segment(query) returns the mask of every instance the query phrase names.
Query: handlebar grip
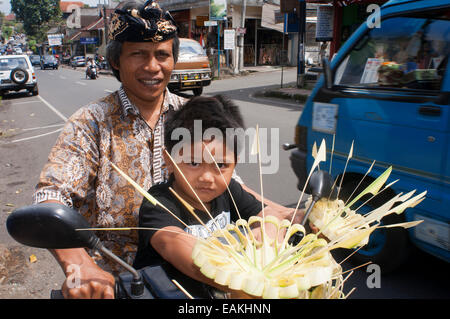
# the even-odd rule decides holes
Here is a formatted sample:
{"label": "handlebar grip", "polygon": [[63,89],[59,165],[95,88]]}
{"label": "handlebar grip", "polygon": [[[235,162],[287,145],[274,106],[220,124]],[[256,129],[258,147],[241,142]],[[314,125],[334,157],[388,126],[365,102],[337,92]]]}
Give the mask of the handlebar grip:
{"label": "handlebar grip", "polygon": [[65,299],[62,293],[62,290],[51,290],[50,299]]}

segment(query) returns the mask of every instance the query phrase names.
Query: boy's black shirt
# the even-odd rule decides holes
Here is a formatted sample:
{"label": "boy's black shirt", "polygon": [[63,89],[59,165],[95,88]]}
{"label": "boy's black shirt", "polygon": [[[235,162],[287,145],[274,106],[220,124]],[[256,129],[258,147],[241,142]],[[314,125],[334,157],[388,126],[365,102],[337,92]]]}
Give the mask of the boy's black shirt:
{"label": "boy's black shirt", "polygon": [[[208,234],[195,218],[187,210],[183,205],[172,193],[169,189],[172,185],[172,178],[168,182],[156,185],[150,188],[148,192],[162,204],[189,226],[192,226],[191,233],[202,236],[207,236]],[[196,213],[207,226],[215,227],[218,223],[223,228],[224,224],[236,221],[239,217],[234,204],[227,189],[223,194],[214,199],[211,203],[211,208],[210,213],[215,218],[216,223],[212,222],[207,213],[195,210]],[[150,227],[159,229],[169,226],[176,226],[187,231],[185,226],[161,207],[156,207],[145,198],[139,212],[139,227]],[[139,240],[138,249],[133,266],[138,269],[151,265],[155,265],[164,263],[163,258],[154,250],[149,241],[157,230],[139,230]],[[229,188],[240,214],[241,218],[247,219],[251,216],[257,215],[262,209],[261,203],[252,195],[243,189],[240,184],[233,179],[230,181]]]}

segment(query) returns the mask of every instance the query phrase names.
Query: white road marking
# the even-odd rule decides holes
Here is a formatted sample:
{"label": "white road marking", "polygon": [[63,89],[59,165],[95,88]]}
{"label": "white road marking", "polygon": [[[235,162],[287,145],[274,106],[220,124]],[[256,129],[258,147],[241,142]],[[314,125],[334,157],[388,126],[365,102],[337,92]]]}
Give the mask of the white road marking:
{"label": "white road marking", "polygon": [[12,105],[18,105],[25,104],[36,103],[40,103],[40,101],[36,100],[31,100],[33,101],[18,102],[13,102]]}
{"label": "white road marking", "polygon": [[54,107],[48,102],[45,100],[40,96],[38,96],[44,104],[48,107],[57,115],[66,122],[69,119],[65,116]]}
{"label": "white road marking", "polygon": [[88,84],[78,81],[76,82],[74,82],[80,85],[83,85],[84,86]]}
{"label": "white road marking", "polygon": [[48,135],[56,133],[62,130],[64,128],[59,128],[59,129],[54,131],[42,134],[29,137],[16,140],[11,141],[4,144],[8,144],[20,142],[24,141],[39,138]]}
{"label": "white road marking", "polygon": [[55,127],[59,127],[65,125],[63,124],[56,124],[52,125],[45,126],[30,128],[22,129],[22,131],[28,131],[42,129],[50,128]]}
{"label": "white road marking", "polygon": [[60,75],[59,77],[62,79],[67,79],[67,77]]}
{"label": "white road marking", "polygon": [[108,93],[113,93],[114,91],[107,89],[103,90]]}

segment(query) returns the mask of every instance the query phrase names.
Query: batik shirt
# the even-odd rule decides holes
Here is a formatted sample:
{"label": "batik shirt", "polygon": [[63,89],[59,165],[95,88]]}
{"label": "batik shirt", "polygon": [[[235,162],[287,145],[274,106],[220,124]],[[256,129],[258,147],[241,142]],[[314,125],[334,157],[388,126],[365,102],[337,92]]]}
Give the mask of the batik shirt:
{"label": "batik shirt", "polygon": [[[123,88],[102,99],[83,107],[71,116],[57,140],[41,173],[33,199],[34,203],[50,200],[58,200],[79,211],[88,221],[92,227],[132,227],[138,225],[139,208],[144,197],[121,176],[117,173],[110,163],[113,163],[146,190],[155,184],[162,183],[168,179],[168,173],[163,158],[163,125],[165,117],[170,108],[177,109],[187,100],[166,90],[161,114],[153,131],[140,114],[138,108],[130,102]],[[130,231],[96,231],[104,246],[128,263],[132,263],[137,249],[138,235],[136,230]],[[103,258],[91,251],[98,264],[106,270],[113,271],[119,270],[107,257]]]}

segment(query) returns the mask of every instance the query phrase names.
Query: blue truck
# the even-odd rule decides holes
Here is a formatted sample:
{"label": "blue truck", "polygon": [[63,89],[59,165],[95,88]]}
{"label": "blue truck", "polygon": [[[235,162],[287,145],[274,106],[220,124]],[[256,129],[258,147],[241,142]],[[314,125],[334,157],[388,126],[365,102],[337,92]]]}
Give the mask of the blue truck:
{"label": "blue truck", "polygon": [[[311,152],[314,141],[319,145],[322,139],[326,139],[328,158],[330,158],[334,138],[334,148],[331,171],[332,175],[337,178],[344,176],[340,196],[344,198],[352,193],[374,160],[375,164],[371,172],[359,188],[360,191],[390,166],[394,168],[388,182],[399,179],[388,191],[368,202],[359,212],[364,213],[397,194],[416,189],[416,193],[427,191],[426,199],[414,208],[409,208],[402,215],[387,216],[382,222],[387,223],[418,220],[424,220],[421,224],[407,230],[400,228],[380,229],[372,234],[368,245],[359,250],[353,258],[358,262],[371,261],[380,265],[382,271],[388,272],[398,268],[406,259],[413,244],[421,249],[446,261],[450,261],[450,70],[448,62],[450,51],[450,0],[391,0],[381,7],[378,27],[371,23],[363,23],[344,44],[330,62],[325,61],[323,73],[306,103],[295,130],[295,147],[290,156],[292,167],[298,178],[298,187],[302,189],[313,160]],[[354,145],[353,156],[343,174],[348,152],[353,141]]]}

